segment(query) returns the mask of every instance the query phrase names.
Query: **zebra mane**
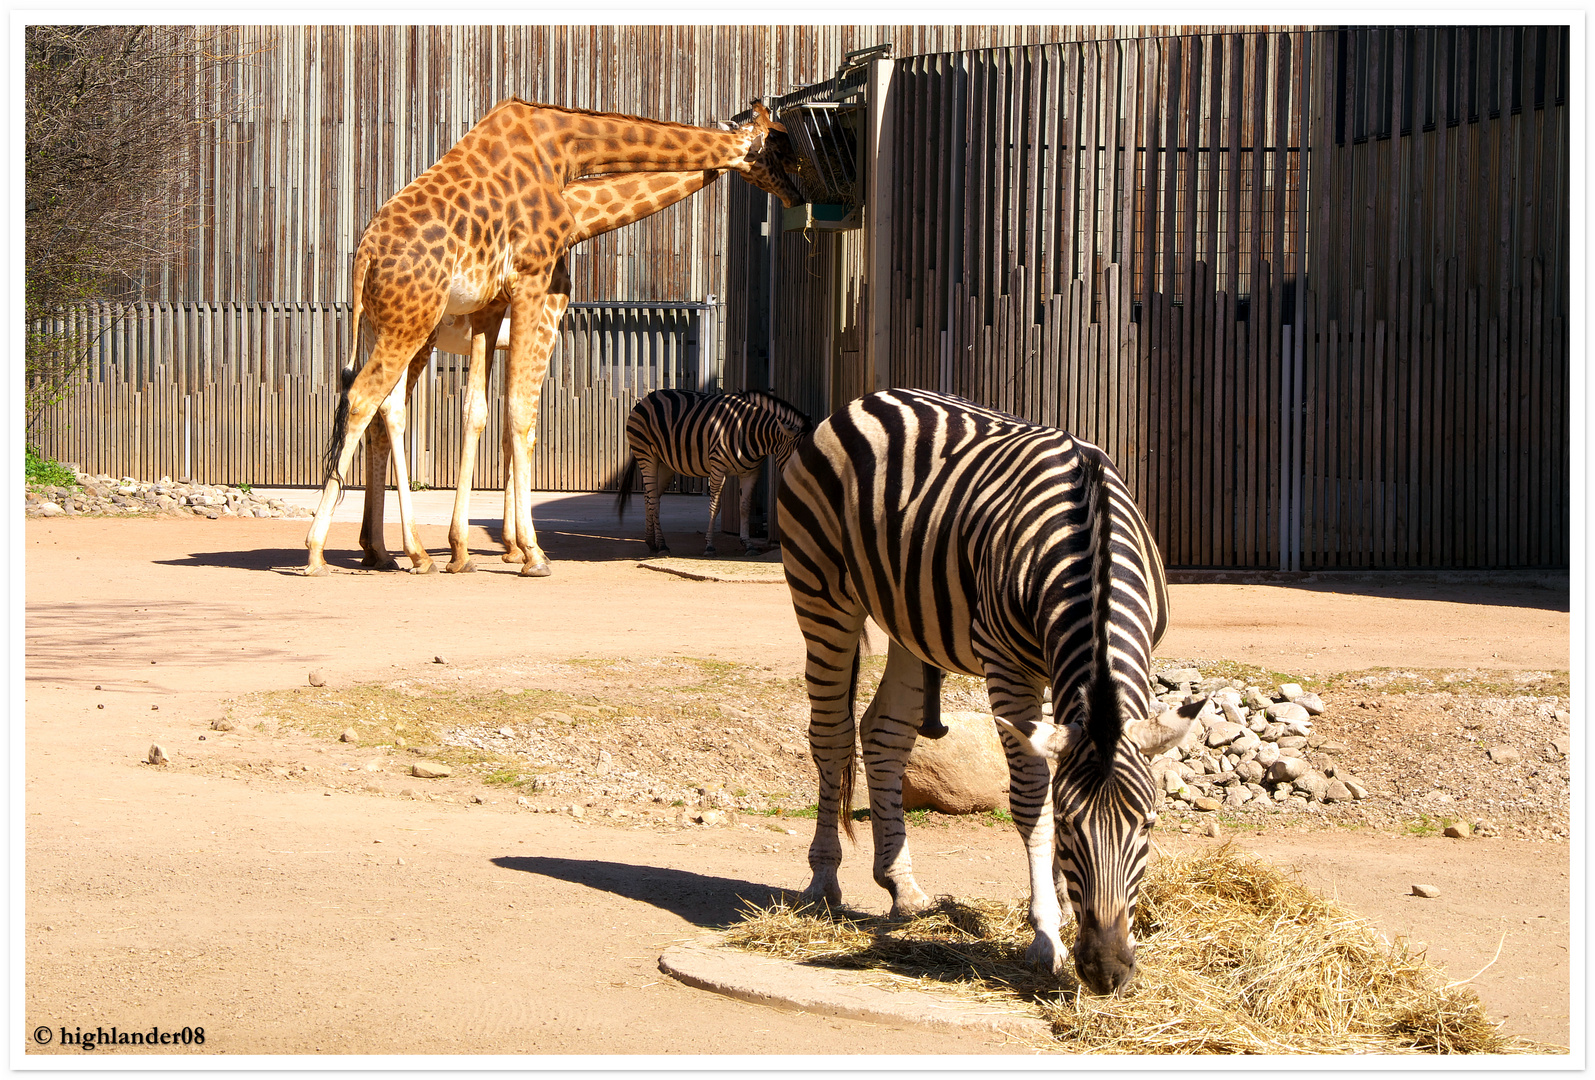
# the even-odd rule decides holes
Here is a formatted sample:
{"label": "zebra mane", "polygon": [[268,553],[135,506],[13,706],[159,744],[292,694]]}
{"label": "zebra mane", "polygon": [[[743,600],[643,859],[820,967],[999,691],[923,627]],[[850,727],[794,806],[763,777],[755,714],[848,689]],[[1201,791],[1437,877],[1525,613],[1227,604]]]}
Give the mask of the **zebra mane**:
{"label": "zebra mane", "polygon": [[1117,746],[1123,731],[1122,695],[1112,675],[1109,647],[1110,643],[1112,576],[1111,529],[1112,512],[1110,491],[1103,462],[1091,455],[1083,455],[1086,478],[1083,500],[1092,529],[1091,550],[1092,567],[1091,608],[1092,641],[1091,646],[1091,671],[1087,686],[1082,689],[1086,732],[1097,748],[1099,760],[1105,773],[1111,772]]}
{"label": "zebra mane", "polygon": [[814,425],[808,416],[794,406],[770,392],[761,390],[743,390],[740,395],[748,402],[773,414],[783,426],[805,434],[812,430]]}

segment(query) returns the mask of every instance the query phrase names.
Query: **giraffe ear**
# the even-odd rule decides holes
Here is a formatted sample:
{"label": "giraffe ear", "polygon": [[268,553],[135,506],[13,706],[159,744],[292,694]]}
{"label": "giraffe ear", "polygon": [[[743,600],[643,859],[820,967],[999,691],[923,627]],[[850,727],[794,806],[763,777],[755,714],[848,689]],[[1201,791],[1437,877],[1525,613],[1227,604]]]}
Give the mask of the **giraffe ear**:
{"label": "giraffe ear", "polygon": [[1068,726],[1057,726],[1045,721],[1037,721],[1032,732],[1028,734],[1005,718],[993,715],[998,726],[1012,735],[1026,753],[1055,762],[1059,759],[1079,735],[1078,729]]}
{"label": "giraffe ear", "polygon": [[1192,724],[1208,704],[1205,698],[1163,711],[1158,715],[1141,719],[1126,725],[1124,735],[1149,759],[1169,749],[1184,737]]}
{"label": "giraffe ear", "polygon": [[784,125],[773,118],[761,99],[754,99],[752,103],[756,123],[764,127],[784,134],[787,130]]}

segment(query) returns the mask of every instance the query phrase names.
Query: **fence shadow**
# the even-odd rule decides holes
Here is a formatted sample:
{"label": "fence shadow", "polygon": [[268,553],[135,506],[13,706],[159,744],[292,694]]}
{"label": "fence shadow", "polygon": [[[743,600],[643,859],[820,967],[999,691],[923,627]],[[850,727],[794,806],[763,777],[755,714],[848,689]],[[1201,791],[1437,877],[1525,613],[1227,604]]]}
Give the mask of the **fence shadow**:
{"label": "fence shadow", "polygon": [[665,867],[647,866],[606,861],[540,856],[504,856],[489,860],[499,867],[578,884],[653,905],[702,928],[719,928],[737,920],[747,904],[766,906],[790,894],[788,890],[746,880],[719,877]]}

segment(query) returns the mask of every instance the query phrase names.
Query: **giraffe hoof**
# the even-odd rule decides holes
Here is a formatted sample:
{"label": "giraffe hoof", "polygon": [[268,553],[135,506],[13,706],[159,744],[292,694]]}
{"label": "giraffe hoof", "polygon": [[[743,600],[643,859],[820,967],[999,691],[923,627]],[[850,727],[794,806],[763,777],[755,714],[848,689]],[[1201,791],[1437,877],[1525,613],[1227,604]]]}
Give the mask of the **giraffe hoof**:
{"label": "giraffe hoof", "polygon": [[362,560],[362,565],[378,571],[395,571],[399,569],[399,565],[395,559],[390,557],[380,560],[370,558]]}
{"label": "giraffe hoof", "polygon": [[523,556],[518,550],[503,553],[501,556],[502,561],[506,563],[519,563],[525,560]]}
{"label": "giraffe hoof", "polygon": [[518,576],[525,577],[548,577],[552,575],[552,568],[546,560],[538,563],[528,563],[522,568]]}
{"label": "giraffe hoof", "polygon": [[467,558],[463,560],[452,561],[445,566],[445,572],[453,574],[457,574],[470,573],[476,570],[474,559]]}
{"label": "giraffe hoof", "polygon": [[430,559],[422,563],[417,564],[412,568],[410,572],[415,575],[423,575],[437,573],[437,565]]}
{"label": "giraffe hoof", "polygon": [[310,577],[324,577],[329,576],[330,571],[328,566],[324,563],[306,567],[303,572],[303,576]]}

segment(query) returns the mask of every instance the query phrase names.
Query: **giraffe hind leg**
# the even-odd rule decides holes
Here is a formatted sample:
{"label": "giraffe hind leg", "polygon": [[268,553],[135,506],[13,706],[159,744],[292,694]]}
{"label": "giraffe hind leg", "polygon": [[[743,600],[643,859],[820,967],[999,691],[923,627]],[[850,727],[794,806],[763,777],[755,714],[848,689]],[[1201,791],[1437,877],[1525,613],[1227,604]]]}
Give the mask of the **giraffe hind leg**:
{"label": "giraffe hind leg", "polygon": [[366,487],[360,542],[363,553],[362,565],[376,570],[393,571],[398,569],[398,563],[386,549],[384,530],[386,479],[389,463],[389,440],[385,421],[368,427],[366,435]]}

